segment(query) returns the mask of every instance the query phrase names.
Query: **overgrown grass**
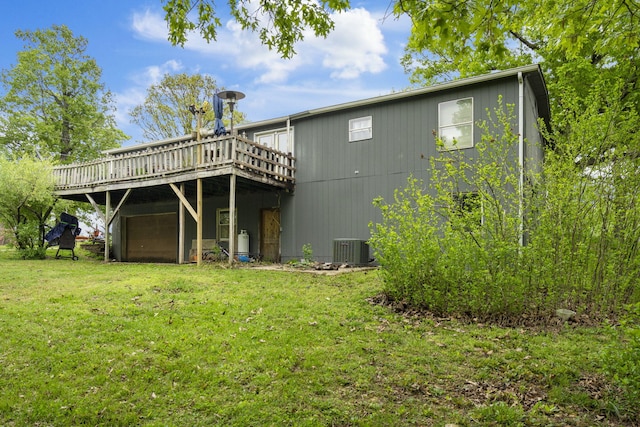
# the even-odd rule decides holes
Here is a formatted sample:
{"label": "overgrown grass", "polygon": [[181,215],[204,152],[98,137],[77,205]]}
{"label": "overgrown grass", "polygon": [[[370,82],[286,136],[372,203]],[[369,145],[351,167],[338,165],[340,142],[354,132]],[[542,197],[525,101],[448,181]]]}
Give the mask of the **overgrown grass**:
{"label": "overgrown grass", "polygon": [[103,263],[82,255],[79,261],[63,260],[21,261],[12,250],[0,250],[0,385],[0,426],[122,425],[183,426],[337,425],[378,426],[396,425],[577,426],[625,425],[614,413],[615,392],[599,371],[600,351],[615,339],[601,329],[562,327],[549,332],[462,324],[455,320],[396,313],[367,301],[383,289],[376,271],[326,275],[205,266]]}

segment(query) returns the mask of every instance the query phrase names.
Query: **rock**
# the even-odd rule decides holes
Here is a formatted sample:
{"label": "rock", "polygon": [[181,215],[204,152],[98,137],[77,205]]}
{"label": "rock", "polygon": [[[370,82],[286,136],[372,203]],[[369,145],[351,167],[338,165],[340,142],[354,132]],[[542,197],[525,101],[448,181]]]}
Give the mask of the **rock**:
{"label": "rock", "polygon": [[577,313],[574,311],[567,309],[557,309],[555,312],[556,317],[557,317],[564,321],[567,321],[574,317]]}

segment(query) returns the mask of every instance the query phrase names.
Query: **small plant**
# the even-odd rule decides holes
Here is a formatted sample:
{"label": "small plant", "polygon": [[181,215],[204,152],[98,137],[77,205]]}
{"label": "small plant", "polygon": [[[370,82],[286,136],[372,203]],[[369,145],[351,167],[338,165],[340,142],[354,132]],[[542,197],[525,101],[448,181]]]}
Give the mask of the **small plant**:
{"label": "small plant", "polygon": [[605,352],[603,358],[603,367],[606,374],[622,391],[622,399],[615,404],[619,413],[637,422],[640,418],[636,405],[640,398],[640,303],[627,306],[627,312],[620,322],[620,328],[611,328],[612,344]]}
{"label": "small plant", "polygon": [[307,263],[311,263],[313,260],[313,252],[312,247],[310,243],[307,243],[302,246],[303,260],[303,262]]}
{"label": "small plant", "polygon": [[45,259],[46,253],[46,247],[43,242],[40,241],[40,233],[38,228],[38,224],[32,221],[17,225],[18,232],[15,234],[19,237],[16,242],[16,247],[18,251],[23,259]]}
{"label": "small plant", "polygon": [[211,261],[219,261],[223,259],[222,252],[221,248],[218,246],[214,246],[209,249],[205,250],[202,257],[204,260]]}

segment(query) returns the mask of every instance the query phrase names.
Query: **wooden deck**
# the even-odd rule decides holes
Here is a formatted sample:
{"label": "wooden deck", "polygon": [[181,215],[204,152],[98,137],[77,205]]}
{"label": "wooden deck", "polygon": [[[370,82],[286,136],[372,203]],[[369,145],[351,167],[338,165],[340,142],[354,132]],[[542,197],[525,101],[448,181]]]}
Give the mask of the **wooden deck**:
{"label": "wooden deck", "polygon": [[182,182],[194,179],[234,173],[247,179],[280,188],[293,189],[295,182],[295,158],[289,154],[271,149],[240,136],[207,137],[198,142],[192,137],[185,137],[105,152],[105,157],[91,162],[79,163],[55,167],[56,191],[59,195],[142,187],[168,183]]}

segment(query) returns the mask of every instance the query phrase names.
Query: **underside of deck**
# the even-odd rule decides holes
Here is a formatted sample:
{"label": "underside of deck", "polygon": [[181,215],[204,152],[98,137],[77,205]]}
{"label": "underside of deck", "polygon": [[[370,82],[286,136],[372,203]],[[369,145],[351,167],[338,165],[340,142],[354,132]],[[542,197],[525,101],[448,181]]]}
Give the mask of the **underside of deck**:
{"label": "underside of deck", "polygon": [[[191,215],[197,226],[197,264],[202,261],[203,198],[211,196],[228,196],[230,221],[229,226],[229,235],[233,235],[235,228],[235,202],[237,194],[261,191],[293,191],[295,183],[295,158],[291,155],[261,145],[242,137],[234,136],[203,138],[186,137],[106,152],[104,158],[91,162],[54,167],[56,182],[56,194],[61,198],[91,203],[104,224],[105,241],[109,242],[110,225],[124,204],[134,204],[170,200],[179,200],[179,247],[184,248],[185,230],[185,215]],[[229,253],[234,254],[234,239],[229,240]],[[185,262],[180,251],[179,263]],[[109,251],[105,251],[105,261],[108,261]]]}

